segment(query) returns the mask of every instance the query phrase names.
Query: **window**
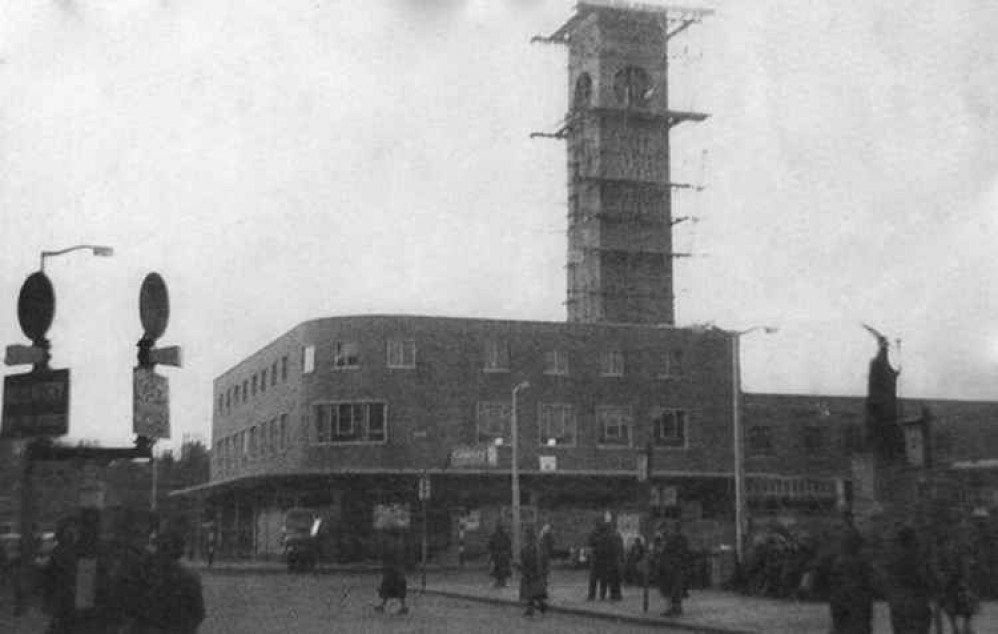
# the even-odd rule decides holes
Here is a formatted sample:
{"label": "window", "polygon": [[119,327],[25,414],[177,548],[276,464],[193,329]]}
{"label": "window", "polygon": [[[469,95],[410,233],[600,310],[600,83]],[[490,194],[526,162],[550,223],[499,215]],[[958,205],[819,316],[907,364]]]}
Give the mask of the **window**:
{"label": "window", "polygon": [[228,388],[226,392],[225,405],[227,410],[231,409],[231,400],[232,388]]}
{"label": "window", "polygon": [[496,372],[508,371],[509,367],[509,351],[508,346],[505,341],[490,340],[486,342],[484,351],[485,357],[484,370]]}
{"label": "window", "polygon": [[242,383],[242,399],[244,403],[248,400],[248,380],[244,380]]}
{"label": "window", "polygon": [[251,457],[255,457],[257,453],[257,430],[256,425],[249,430],[249,453]]}
{"label": "window", "polygon": [[348,342],[336,342],[334,345],[334,367],[339,368],[356,368],[359,364],[358,347],[356,343]]}
{"label": "window", "polygon": [[[386,405],[380,402],[341,402],[314,404],[313,410],[316,432],[316,441],[320,443],[338,443],[359,442],[382,443],[387,440]],[[282,417],[282,428],[286,418]]]}
{"label": "window", "polygon": [[623,353],[618,350],[607,351],[602,353],[600,359],[600,372],[602,376],[613,376],[618,377],[624,375],[624,362]]}
{"label": "window", "polygon": [[260,388],[261,392],[266,391],[267,381],[267,369],[265,368],[261,371],[260,378]]}
{"label": "window", "polygon": [[280,442],[279,446],[281,450],[287,449],[289,444],[288,441],[287,414],[281,414],[279,422],[279,430]]}
{"label": "window", "polygon": [[278,369],[278,365],[276,361],[272,364],[271,371],[271,386],[275,386],[277,381]]}
{"label": "window", "polygon": [[479,443],[492,443],[497,439],[501,439],[505,442],[510,442],[511,402],[479,402],[477,410],[477,434]]}
{"label": "window", "polygon": [[540,403],[539,408],[539,426],[540,435],[539,442],[541,446],[575,446],[576,425],[573,405],[561,403]]}
{"label": "window", "polygon": [[251,386],[251,394],[255,396],[257,391],[258,380],[258,376],[255,374],[252,375]]}
{"label": "window", "polygon": [[281,360],[281,380],[286,382],[288,373],[288,360],[287,356],[283,356]]}
{"label": "window", "polygon": [[822,452],[825,444],[824,440],[824,431],[821,427],[814,425],[808,425],[802,428],[802,439],[805,452],[812,454],[816,454]]}
{"label": "window", "polygon": [[544,374],[549,375],[559,375],[564,376],[569,374],[567,354],[559,350],[546,351],[544,357]]}
{"label": "window", "polygon": [[275,453],[278,449],[278,441],[279,443],[278,434],[277,419],[275,418],[269,422],[269,446],[268,448],[270,453]]}
{"label": "window", "polygon": [[652,418],[653,428],[653,441],[656,446],[671,447],[685,447],[687,440],[687,431],[688,413],[684,410],[663,409],[655,413]]}
{"label": "window", "polygon": [[674,378],[682,376],[685,372],[685,362],[683,350],[672,350],[667,352],[662,359],[662,369],[658,376],[661,378]]}
{"label": "window", "polygon": [[596,411],[599,428],[599,444],[606,446],[620,446],[627,447],[631,445],[631,438],[632,420],[630,408],[617,406],[597,407]]}
{"label": "window", "polygon": [[843,452],[847,455],[857,452],[862,451],[863,447],[863,441],[862,428],[857,423],[850,423],[845,425],[842,431],[842,442]]}
{"label": "window", "polygon": [[626,66],[615,73],[613,80],[613,89],[615,97],[621,105],[628,107],[638,107],[645,106],[649,103],[653,88],[650,74],[643,68],[635,66]]}
{"label": "window", "polygon": [[387,358],[387,365],[391,368],[415,368],[416,364],[416,350],[415,341],[411,339],[395,339],[388,341]]}
{"label": "window", "polygon": [[303,348],[302,370],[303,374],[307,374],[313,372],[315,368],[315,345],[310,345]]}
{"label": "window", "polygon": [[750,454],[761,455],[771,455],[773,452],[773,447],[770,427],[766,426],[754,426],[748,429],[748,446]]}
{"label": "window", "polygon": [[240,444],[242,448],[242,452],[244,457],[249,453],[250,448],[249,441],[249,437],[245,430],[239,431],[240,437]]}

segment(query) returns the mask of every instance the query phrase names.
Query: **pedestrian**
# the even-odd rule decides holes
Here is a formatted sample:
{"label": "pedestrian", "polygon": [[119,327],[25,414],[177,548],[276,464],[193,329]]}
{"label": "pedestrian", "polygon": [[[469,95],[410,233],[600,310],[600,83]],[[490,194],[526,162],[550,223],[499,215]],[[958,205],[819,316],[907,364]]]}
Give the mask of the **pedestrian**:
{"label": "pedestrian", "polygon": [[495,587],[505,587],[512,573],[511,567],[512,561],[512,543],[502,523],[497,523],[496,527],[488,542],[488,547],[491,563],[491,574],[495,580]]}
{"label": "pedestrian", "polygon": [[876,583],[874,571],[867,559],[862,556],[863,539],[858,532],[851,530],[843,537],[839,552],[833,560],[829,583],[829,604],[832,621],[832,634],[871,634],[873,602],[876,595]]}
{"label": "pedestrian", "polygon": [[521,571],[519,593],[520,600],[525,602],[526,606],[525,616],[532,616],[537,608],[543,615],[547,608],[547,583],[549,560],[544,548],[540,542],[532,525],[525,528],[524,541],[520,554],[521,566]]}
{"label": "pedestrian", "polygon": [[406,553],[404,537],[400,529],[392,529],[385,530],[382,540],[381,560],[382,566],[382,576],[378,592],[382,602],[374,608],[377,612],[383,613],[389,600],[396,599],[400,605],[397,614],[407,614],[409,610],[406,604],[407,588],[406,569]]}
{"label": "pedestrian", "polygon": [[129,634],[194,634],[205,617],[205,610],[201,580],[197,573],[183,565],[180,561],[185,551],[185,539],[177,528],[168,525],[156,532],[152,546],[153,550],[145,557],[144,566],[136,593],[137,597],[136,605],[130,610],[131,622],[124,630]]}
{"label": "pedestrian", "polygon": [[628,549],[625,561],[623,580],[626,584],[637,585],[643,583],[639,572],[639,568],[645,556],[645,548],[643,540],[641,536],[636,536]]}
{"label": "pedestrian", "polygon": [[612,537],[609,519],[605,518],[598,522],[589,535],[588,544],[590,551],[590,568],[587,601],[594,601],[598,587],[600,600],[605,599],[608,587],[609,575],[609,569],[613,558],[611,541]]}
{"label": "pedestrian", "polygon": [[545,573],[546,574],[545,585],[547,582],[547,575],[550,569],[550,561],[554,558],[555,543],[552,528],[549,523],[544,523],[538,537],[540,547],[542,555],[548,563]]}
{"label": "pedestrian", "polygon": [[940,594],[939,605],[947,616],[954,634],[973,634],[972,620],[979,610],[979,598],[971,587],[969,558],[956,539],[951,538],[945,541],[940,551],[938,589]]}
{"label": "pedestrian", "polygon": [[680,523],[676,521],[668,532],[664,535],[657,565],[657,580],[659,591],[668,602],[668,609],[661,614],[668,617],[681,615],[683,611],[682,602],[686,594],[690,551],[688,541],[682,532]]}
{"label": "pedestrian", "polygon": [[625,556],[623,537],[615,527],[611,526],[608,538],[609,542],[608,545],[609,553],[606,572],[607,580],[607,584],[611,601],[622,601],[622,579]]}
{"label": "pedestrian", "polygon": [[43,610],[49,617],[46,634],[59,634],[72,632],[76,626],[77,614],[75,605],[76,599],[77,563],[79,555],[79,525],[76,517],[66,517],[61,520],[56,530],[56,544],[42,573]]}
{"label": "pedestrian", "polygon": [[932,620],[930,603],[933,595],[933,580],[926,560],[919,546],[915,531],[911,527],[903,526],[897,530],[894,545],[885,566],[886,586],[886,596],[890,611],[891,624],[895,634],[928,634]]}

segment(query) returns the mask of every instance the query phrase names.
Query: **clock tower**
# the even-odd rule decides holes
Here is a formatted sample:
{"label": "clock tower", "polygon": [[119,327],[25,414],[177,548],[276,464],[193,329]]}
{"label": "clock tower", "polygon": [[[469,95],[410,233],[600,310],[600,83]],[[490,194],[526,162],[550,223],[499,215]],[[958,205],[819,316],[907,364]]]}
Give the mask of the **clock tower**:
{"label": "clock tower", "polygon": [[669,110],[668,40],[711,12],[704,10],[590,1],[578,3],[575,15],[552,35],[537,40],[566,44],[569,51],[569,111],[562,129],[552,135],[567,140],[568,170],[568,224],[567,313],[569,322],[671,324],[675,322],[673,284],[673,253],[670,165],[670,130],[682,122],[705,120],[706,114]]}

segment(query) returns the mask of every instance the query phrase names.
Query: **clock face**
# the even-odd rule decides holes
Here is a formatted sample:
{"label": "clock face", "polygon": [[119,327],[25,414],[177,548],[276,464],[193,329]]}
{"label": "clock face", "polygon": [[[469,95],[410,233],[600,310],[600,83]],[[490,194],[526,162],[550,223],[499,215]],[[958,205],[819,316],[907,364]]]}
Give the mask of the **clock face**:
{"label": "clock face", "polygon": [[635,66],[627,66],[615,72],[613,83],[614,94],[618,104],[628,107],[643,107],[649,104],[652,93],[652,84],[650,74],[643,68]]}

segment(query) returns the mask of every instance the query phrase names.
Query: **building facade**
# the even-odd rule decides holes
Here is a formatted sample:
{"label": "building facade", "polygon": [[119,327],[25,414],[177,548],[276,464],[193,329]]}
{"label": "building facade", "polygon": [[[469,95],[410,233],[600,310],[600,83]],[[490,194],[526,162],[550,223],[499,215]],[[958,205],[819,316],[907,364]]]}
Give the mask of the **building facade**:
{"label": "building facade", "polygon": [[371,533],[380,511],[392,504],[418,510],[418,481],[429,480],[433,548],[452,546],[460,526],[476,525],[467,536],[472,551],[498,521],[505,521],[510,503],[513,387],[528,382],[517,394],[518,467],[525,522],[552,521],[561,530],[564,543],[582,543],[595,518],[607,510],[636,516],[647,504],[647,491],[637,478],[639,457],[652,445],[652,481],[671,490],[670,506],[693,522],[711,522],[710,539],[720,541],[732,520],[731,491],[733,452],[731,429],[735,386],[728,332],[659,326],[587,324],[376,315],[331,318],[305,322],[215,379],[211,481],[200,491],[222,533],[222,550],[247,555],[278,554],[282,512],[294,506],[314,507],[342,529],[342,557],[365,546],[355,541]]}

